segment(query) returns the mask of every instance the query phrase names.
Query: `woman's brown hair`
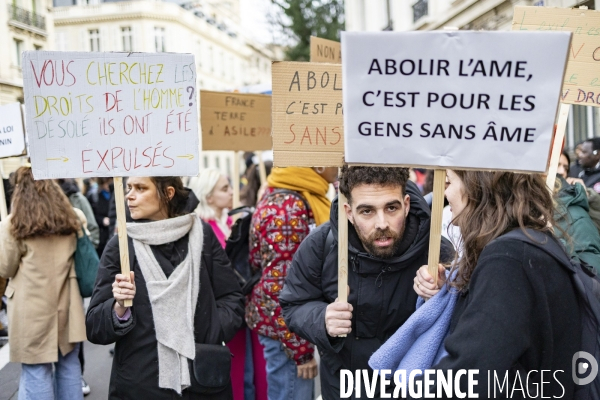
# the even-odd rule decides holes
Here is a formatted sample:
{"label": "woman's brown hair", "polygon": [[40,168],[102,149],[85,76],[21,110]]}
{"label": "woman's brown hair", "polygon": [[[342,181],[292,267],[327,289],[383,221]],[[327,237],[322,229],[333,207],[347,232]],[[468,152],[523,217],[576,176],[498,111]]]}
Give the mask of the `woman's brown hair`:
{"label": "woman's brown hair", "polygon": [[69,201],[57,183],[51,180],[41,180],[35,181],[30,167],[21,167],[15,173],[12,179],[12,183],[14,187],[12,202],[11,233],[17,239],[25,239],[35,237],[45,237],[55,235],[70,235],[77,232],[81,224]]}
{"label": "woman's brown hair", "polygon": [[[167,211],[167,217],[170,218],[181,216],[190,212],[186,207],[189,196],[189,191],[183,187],[183,183],[180,177],[150,177],[150,180],[155,184],[159,198],[160,203],[162,208]],[[167,187],[174,187],[174,194],[170,200],[167,193]]]}
{"label": "woman's brown hair", "polygon": [[452,270],[457,270],[455,280],[450,284],[460,290],[465,289],[468,285],[481,253],[486,245],[496,238],[507,232],[516,228],[528,228],[540,231],[552,233],[553,219],[553,203],[551,195],[541,174],[524,174],[505,172],[460,171],[455,171],[463,183],[466,205],[462,212],[451,222],[460,227],[462,238],[460,245],[462,252],[462,256],[455,264]]}

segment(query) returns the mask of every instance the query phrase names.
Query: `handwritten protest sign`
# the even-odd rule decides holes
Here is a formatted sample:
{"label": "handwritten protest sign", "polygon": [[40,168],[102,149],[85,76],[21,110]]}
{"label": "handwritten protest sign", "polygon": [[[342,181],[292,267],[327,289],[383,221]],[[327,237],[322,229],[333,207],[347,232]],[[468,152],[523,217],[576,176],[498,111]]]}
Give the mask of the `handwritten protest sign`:
{"label": "handwritten protest sign", "polygon": [[570,33],[510,32],[455,32],[360,33],[343,32],[344,86],[346,162],[351,163],[410,165],[436,167],[490,169],[542,172],[546,170],[553,130],[570,40]]}
{"label": "handwritten protest sign", "polygon": [[272,67],[273,83],[273,106],[272,110],[274,165],[279,167],[288,166],[339,166],[343,165],[344,149],[344,133],[342,115],[342,93],[341,66],[332,64],[291,62],[275,62]]}
{"label": "handwritten protest sign", "polygon": [[[568,54],[568,61],[562,89],[561,102],[569,104],[576,104],[600,107],[600,12],[591,10],[539,7],[516,6],[514,10],[512,29],[518,31],[553,32],[573,32],[571,45]],[[560,55],[560,53],[549,50],[554,54]]]}
{"label": "handwritten protest sign", "polygon": [[255,94],[227,93],[206,91],[200,91],[202,143],[202,150],[224,150],[245,151],[272,150],[271,129],[271,96]]}
{"label": "handwritten protest sign", "polygon": [[330,40],[311,36],[310,39],[310,61],[313,62],[329,63],[336,64],[341,64],[341,46],[340,42]]}
{"label": "handwritten protest sign", "polygon": [[194,56],[189,54],[141,53],[85,53],[28,51],[23,54],[23,69],[25,101],[27,115],[26,124],[33,172],[36,179],[102,176],[188,176],[197,174],[199,145]]}
{"label": "handwritten protest sign", "polygon": [[0,107],[0,158],[4,158],[22,155],[26,153],[25,144],[25,136],[22,117],[21,107],[21,103],[12,103]]}

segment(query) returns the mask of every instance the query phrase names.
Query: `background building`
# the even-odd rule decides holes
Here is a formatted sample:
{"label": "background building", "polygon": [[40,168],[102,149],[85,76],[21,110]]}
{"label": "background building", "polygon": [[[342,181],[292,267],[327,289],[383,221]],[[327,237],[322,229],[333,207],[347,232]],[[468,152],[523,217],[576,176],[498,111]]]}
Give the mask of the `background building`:
{"label": "background building", "polygon": [[[346,30],[351,31],[374,31],[391,30],[395,31],[432,30],[454,27],[465,30],[511,30],[514,7],[519,5],[557,7],[565,8],[586,6],[590,9],[600,9],[600,0],[412,0],[345,0],[346,14]],[[567,148],[572,150],[576,144],[588,138],[600,136],[600,107],[572,105],[568,119]]]}
{"label": "background building", "polygon": [[[21,66],[21,53],[26,50],[45,50],[50,49],[53,42],[53,31],[52,4],[51,0],[10,0],[0,2],[0,105],[17,102],[23,103],[23,84]],[[5,175],[20,165],[20,159],[8,159],[3,162]]]}
{"label": "background building", "polygon": [[21,52],[27,50],[35,50],[48,49],[48,43],[51,43],[53,26],[51,10],[52,6],[51,0],[12,0],[2,2],[0,9],[0,105],[18,101],[23,102],[23,91],[21,67]]}

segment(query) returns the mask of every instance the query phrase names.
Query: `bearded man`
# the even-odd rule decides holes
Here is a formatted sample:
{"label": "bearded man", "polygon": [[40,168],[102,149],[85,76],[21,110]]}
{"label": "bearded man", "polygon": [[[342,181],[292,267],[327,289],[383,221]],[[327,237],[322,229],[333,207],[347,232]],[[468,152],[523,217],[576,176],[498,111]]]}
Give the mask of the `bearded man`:
{"label": "bearded man", "polygon": [[[316,345],[321,356],[320,371],[322,396],[324,400],[340,399],[340,370],[368,370],[371,378],[373,372],[368,365],[369,358],[415,311],[417,296],[412,286],[418,269],[428,261],[430,221],[430,209],[416,185],[408,179],[410,172],[405,168],[371,167],[345,167],[340,175],[340,190],[349,201],[343,205],[349,221],[348,231],[348,273],[349,293],[348,302],[337,301],[338,283],[338,203],[336,198],[332,204],[329,222],[322,225],[304,240],[295,255],[279,299],[288,329]],[[448,263],[454,258],[454,249],[449,241],[442,239],[440,262]],[[366,394],[364,384],[360,394]],[[379,397],[379,384],[375,396]]]}

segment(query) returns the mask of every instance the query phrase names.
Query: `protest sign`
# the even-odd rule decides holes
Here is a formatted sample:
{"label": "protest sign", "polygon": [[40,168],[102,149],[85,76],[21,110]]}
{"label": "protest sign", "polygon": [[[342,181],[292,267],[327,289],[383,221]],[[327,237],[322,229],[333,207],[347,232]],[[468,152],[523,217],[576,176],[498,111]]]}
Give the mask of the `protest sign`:
{"label": "protest sign", "polygon": [[33,174],[36,179],[57,178],[73,178],[97,176],[192,176],[198,174],[199,139],[196,94],[196,75],[193,55],[157,53],[93,53],[29,51],[23,54],[23,70],[25,101],[27,115],[26,124]]}
{"label": "protest sign", "polygon": [[224,150],[245,151],[272,150],[271,129],[271,95],[232,93],[215,92],[202,90],[200,94],[202,139],[202,150]]}
{"label": "protest sign", "polygon": [[273,106],[272,110],[273,134],[274,166],[280,167],[287,166],[339,166],[343,165],[344,149],[344,139],[342,113],[342,93],[341,66],[332,64],[292,62],[274,62],[272,66],[273,84]]}
{"label": "protest sign", "polygon": [[[35,179],[61,178],[79,178],[97,176],[114,176],[114,181],[122,275],[129,276],[129,260],[125,219],[125,205],[122,176],[197,176],[199,145],[195,64],[193,55],[158,53],[93,53],[28,51],[23,53],[23,72],[26,114],[26,126],[33,174]],[[125,306],[130,306],[132,301],[125,301]]]}
{"label": "protest sign", "polygon": [[310,36],[310,61],[324,63],[341,64],[341,44],[336,41]]}
{"label": "protest sign", "polygon": [[343,33],[343,49],[345,61],[343,66],[344,86],[346,163],[387,164],[461,169],[465,168],[546,172],[553,130],[570,40],[570,33],[550,32],[457,32]]}
{"label": "protest sign", "polygon": [[[574,104],[600,107],[600,12],[586,9],[577,9],[517,6],[514,11],[512,30],[523,32],[573,32],[572,39],[568,54],[568,60],[561,95],[561,102],[568,104]],[[562,53],[549,50],[554,54],[560,55]]]}
{"label": "protest sign", "polygon": [[25,142],[25,136],[23,124],[21,105],[20,103],[12,103],[0,107],[0,158],[4,158],[16,156],[20,156],[26,153]]}

